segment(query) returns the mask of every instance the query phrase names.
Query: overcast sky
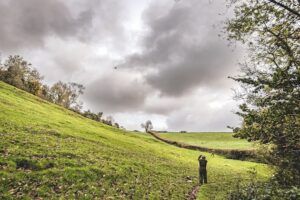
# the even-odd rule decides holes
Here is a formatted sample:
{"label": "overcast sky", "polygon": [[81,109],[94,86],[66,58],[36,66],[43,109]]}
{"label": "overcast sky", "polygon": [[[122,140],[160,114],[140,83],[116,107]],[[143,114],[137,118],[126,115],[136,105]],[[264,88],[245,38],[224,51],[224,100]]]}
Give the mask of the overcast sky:
{"label": "overcast sky", "polygon": [[73,0],[0,0],[0,50],[2,59],[13,54],[19,54],[32,63],[44,77],[46,83],[51,84],[59,80],[66,82],[75,82],[82,83],[86,88],[85,93],[82,97],[85,109],[89,108],[95,112],[103,111],[105,116],[111,115],[122,125],[129,129],[140,129],[140,124],[148,119],[152,120],[155,129],[197,131],[229,131],[226,126],[238,125],[239,120],[233,113],[237,108],[231,88],[235,88],[235,83],[226,77],[238,73],[238,61],[243,55],[239,49],[229,46],[222,33],[222,22],[229,14],[224,0],[91,0],[87,1]]}

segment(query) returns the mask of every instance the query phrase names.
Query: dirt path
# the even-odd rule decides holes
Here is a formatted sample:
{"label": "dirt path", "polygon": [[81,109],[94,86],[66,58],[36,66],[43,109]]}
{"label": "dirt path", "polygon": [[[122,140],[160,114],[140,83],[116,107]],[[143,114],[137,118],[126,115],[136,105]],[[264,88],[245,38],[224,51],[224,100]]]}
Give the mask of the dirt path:
{"label": "dirt path", "polygon": [[197,185],[193,187],[193,188],[188,195],[187,200],[196,200],[197,199],[197,195],[199,191],[200,187],[201,186]]}

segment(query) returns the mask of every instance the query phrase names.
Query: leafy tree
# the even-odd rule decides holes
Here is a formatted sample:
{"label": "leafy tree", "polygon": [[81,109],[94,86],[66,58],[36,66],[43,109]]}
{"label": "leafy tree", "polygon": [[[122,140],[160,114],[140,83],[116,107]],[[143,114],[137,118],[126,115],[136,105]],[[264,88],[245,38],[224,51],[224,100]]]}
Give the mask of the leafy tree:
{"label": "leafy tree", "polygon": [[103,112],[100,112],[96,114],[92,112],[89,110],[85,111],[82,113],[83,116],[96,121],[100,122],[103,114]]}
{"label": "leafy tree", "polygon": [[108,125],[112,126],[114,122],[114,118],[112,116],[108,116],[107,116],[105,121],[104,119],[104,123]]}
{"label": "leafy tree", "polygon": [[116,128],[120,128],[120,125],[118,123],[114,123],[114,125]]}
{"label": "leafy tree", "polygon": [[3,81],[3,77],[5,72],[4,66],[2,65],[2,61],[0,58],[0,80]]}
{"label": "leafy tree", "polygon": [[82,94],[83,94],[84,89],[85,89],[83,85],[75,83],[64,83],[60,81],[59,81],[52,86],[49,91],[49,97],[51,101],[52,102],[60,105],[64,107],[69,109],[80,110],[82,107],[82,103],[78,101],[78,97]]}
{"label": "leafy tree", "polygon": [[97,121],[99,121],[100,122],[103,115],[103,112],[99,112],[95,115],[97,115]]}
{"label": "leafy tree", "polygon": [[51,102],[50,91],[50,89],[48,85],[44,84],[41,89],[40,94],[39,96],[44,99]]}
{"label": "leafy tree", "polygon": [[272,0],[230,0],[231,5],[234,6],[235,16],[226,23],[229,40],[234,41],[240,41],[248,46],[249,58],[242,66],[243,73],[239,76],[231,78],[240,83],[243,89],[239,96],[243,101],[237,114],[243,118],[243,123],[241,127],[234,128],[235,136],[248,139],[250,141],[259,141],[265,144],[273,144],[272,156],[270,161],[278,167],[277,176],[281,185],[300,184],[300,73],[300,6],[300,2],[295,0],[278,1]]}
{"label": "leafy tree", "polygon": [[41,82],[43,78],[42,77],[37,70],[33,69],[31,64],[24,60],[21,56],[16,55],[14,56],[9,56],[0,70],[0,80],[1,80],[20,89],[24,90],[31,93],[35,95],[39,95],[41,91],[42,87],[42,83]]}
{"label": "leafy tree", "polygon": [[42,78],[37,70],[34,69],[29,72],[29,77],[28,75],[25,87],[26,85],[26,90],[30,93],[34,94],[35,95],[40,95],[42,90]]}
{"label": "leafy tree", "polygon": [[153,129],[153,125],[151,121],[149,120],[145,121],[147,122],[141,124],[141,127],[144,128],[146,133]]}
{"label": "leafy tree", "polygon": [[[82,107],[82,103],[78,101],[79,96],[83,93],[84,89],[85,89],[83,85],[75,83],[64,83],[60,81],[56,83],[51,87],[42,84],[42,80],[43,78],[36,69],[32,68],[32,65],[28,62],[24,60],[21,56],[16,55],[14,56],[9,56],[3,65],[0,61],[0,80],[5,82],[18,88],[26,91],[35,95],[43,98],[49,101],[60,105],[66,108],[71,109],[79,113]],[[102,113],[94,114],[92,112],[90,117],[97,121],[101,121]]]}

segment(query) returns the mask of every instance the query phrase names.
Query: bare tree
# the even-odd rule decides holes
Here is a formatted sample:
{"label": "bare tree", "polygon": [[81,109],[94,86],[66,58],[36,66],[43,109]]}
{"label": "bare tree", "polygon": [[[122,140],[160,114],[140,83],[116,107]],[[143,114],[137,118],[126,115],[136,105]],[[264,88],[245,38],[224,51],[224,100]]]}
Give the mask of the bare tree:
{"label": "bare tree", "polygon": [[141,127],[144,128],[146,133],[153,129],[153,125],[151,121],[149,120],[145,121],[147,122],[141,124]]}

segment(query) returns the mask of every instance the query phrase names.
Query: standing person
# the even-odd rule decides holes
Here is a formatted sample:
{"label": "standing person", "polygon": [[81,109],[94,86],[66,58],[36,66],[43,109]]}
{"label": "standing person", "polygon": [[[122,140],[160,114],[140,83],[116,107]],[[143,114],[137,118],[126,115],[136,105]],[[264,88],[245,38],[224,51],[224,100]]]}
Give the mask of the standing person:
{"label": "standing person", "polygon": [[206,168],[207,164],[208,161],[207,161],[205,156],[200,155],[198,158],[199,164],[199,185],[201,185],[205,183],[207,183],[207,172]]}

